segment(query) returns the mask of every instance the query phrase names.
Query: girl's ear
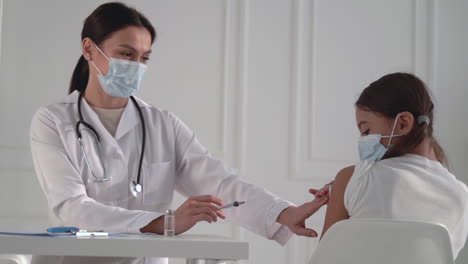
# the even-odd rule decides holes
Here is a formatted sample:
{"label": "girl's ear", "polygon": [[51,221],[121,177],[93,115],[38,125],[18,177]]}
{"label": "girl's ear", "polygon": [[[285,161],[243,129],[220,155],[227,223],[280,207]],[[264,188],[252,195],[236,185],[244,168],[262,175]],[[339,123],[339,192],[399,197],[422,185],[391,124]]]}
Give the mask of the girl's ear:
{"label": "girl's ear", "polygon": [[409,112],[401,112],[398,118],[397,125],[395,129],[395,134],[400,134],[407,135],[412,131],[414,124],[415,121],[413,115]]}

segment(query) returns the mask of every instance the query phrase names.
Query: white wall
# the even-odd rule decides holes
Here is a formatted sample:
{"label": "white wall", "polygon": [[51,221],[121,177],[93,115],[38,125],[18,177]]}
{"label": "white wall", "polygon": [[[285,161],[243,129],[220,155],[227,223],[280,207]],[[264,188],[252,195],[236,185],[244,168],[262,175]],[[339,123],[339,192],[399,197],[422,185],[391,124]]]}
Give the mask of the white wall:
{"label": "white wall", "polygon": [[[417,73],[434,91],[437,103],[436,132],[450,159],[453,172],[461,179],[468,183],[468,142],[466,138],[468,109],[466,105],[468,76],[468,32],[468,1],[404,0],[339,0],[328,1],[308,0],[184,0],[162,1],[128,1],[148,16],[158,31],[158,37],[143,90],[139,95],[151,103],[174,112],[196,131],[204,144],[216,155],[223,158],[247,180],[264,186],[281,196],[297,203],[311,199],[306,190],[313,186],[320,186],[334,177],[337,171],[357,159],[355,142],[358,134],[354,124],[353,104],[359,93],[372,81],[389,72],[408,71]],[[71,73],[80,53],[80,32],[84,18],[103,1],[54,1],[0,0],[3,5],[3,15],[0,20],[0,123],[0,176],[2,180],[0,195],[0,229],[11,229],[25,226],[29,229],[45,228],[46,203],[34,174],[28,146],[28,133],[31,116],[38,107],[66,94]],[[193,232],[202,233],[218,233],[250,241],[251,254],[250,263],[306,263],[318,240],[294,238],[285,248],[229,224],[199,225]],[[310,224],[320,232],[324,214],[323,210],[310,219]],[[459,264],[468,262],[468,254],[465,250]]]}
{"label": "white wall", "polygon": [[[437,6],[436,10],[437,24],[437,37],[434,42],[437,49],[437,60],[434,65],[435,69],[435,87],[437,90],[437,100],[439,105],[438,124],[437,128],[440,140],[448,154],[448,157],[451,164],[451,169],[458,178],[468,184],[468,165],[467,161],[468,153],[468,138],[466,137],[468,129],[468,106],[466,102],[468,98],[468,33],[467,29],[468,23],[468,1],[459,0],[457,1],[440,1]],[[468,263],[468,244],[460,254],[457,260],[457,264]]]}

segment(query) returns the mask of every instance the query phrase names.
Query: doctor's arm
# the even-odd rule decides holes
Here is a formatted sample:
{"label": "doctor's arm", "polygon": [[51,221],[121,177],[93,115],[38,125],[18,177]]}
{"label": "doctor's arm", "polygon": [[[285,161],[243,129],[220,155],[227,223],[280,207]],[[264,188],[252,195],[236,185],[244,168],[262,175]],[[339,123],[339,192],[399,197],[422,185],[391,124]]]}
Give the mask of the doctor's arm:
{"label": "doctor's arm", "polygon": [[77,169],[72,163],[61,140],[69,140],[72,138],[59,133],[54,119],[51,113],[45,108],[41,108],[34,117],[31,124],[30,139],[31,150],[36,173],[40,183],[48,202],[49,213],[53,213],[60,222],[55,224],[62,224],[66,226],[76,226],[82,229],[93,230],[104,230],[110,232],[123,232],[138,233],[142,227],[162,215],[161,213],[136,210],[129,210],[114,206],[102,204],[89,197],[88,196],[85,184]]}
{"label": "doctor's arm", "polygon": [[223,162],[211,156],[207,149],[197,140],[194,133],[174,115],[169,114],[174,131],[174,137],[176,149],[176,190],[185,196],[210,195],[218,197],[226,203],[237,201],[247,201],[244,205],[237,208],[231,208],[223,211],[230,222],[240,225],[251,231],[267,238],[272,239],[283,245],[289,240],[293,232],[300,235],[312,236],[316,235],[313,230],[305,229],[304,220],[326,203],[327,198],[319,199],[299,207],[287,201],[283,200],[259,186],[245,182],[235,173],[225,167]]}
{"label": "doctor's arm", "polygon": [[332,191],[329,194],[329,201],[326,214],[325,221],[321,237],[322,238],[329,228],[336,223],[343,220],[348,219],[350,217],[345,207],[344,200],[344,194],[349,181],[354,171],[354,166],[342,169],[337,175],[334,182]]}

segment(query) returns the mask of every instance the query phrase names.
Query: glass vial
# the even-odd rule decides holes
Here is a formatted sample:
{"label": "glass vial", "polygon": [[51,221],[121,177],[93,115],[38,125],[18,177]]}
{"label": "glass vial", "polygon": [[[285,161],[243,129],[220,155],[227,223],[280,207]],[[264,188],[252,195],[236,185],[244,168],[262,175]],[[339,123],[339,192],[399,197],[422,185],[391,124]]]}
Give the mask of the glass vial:
{"label": "glass vial", "polygon": [[175,219],[174,210],[172,210],[168,209],[164,217],[164,236],[168,237],[172,237],[175,236]]}

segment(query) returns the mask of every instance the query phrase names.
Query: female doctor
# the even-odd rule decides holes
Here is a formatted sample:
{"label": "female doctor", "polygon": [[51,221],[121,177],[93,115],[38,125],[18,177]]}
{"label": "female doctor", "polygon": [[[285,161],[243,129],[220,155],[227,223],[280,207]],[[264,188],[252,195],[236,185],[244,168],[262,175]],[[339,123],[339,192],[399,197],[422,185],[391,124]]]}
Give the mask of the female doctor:
{"label": "female doctor", "polygon": [[[158,109],[133,96],[139,90],[156,35],[154,28],[141,13],[121,3],[108,3],[100,6],[85,20],[82,32],[82,55],[74,71],[69,90],[69,95],[55,103],[38,110],[32,121],[30,136],[31,149],[36,172],[48,202],[49,226],[76,226],[82,229],[137,233],[142,232],[163,233],[163,214],[170,206],[175,190],[189,198],[175,211],[177,235],[186,231],[200,221],[215,222],[220,218],[240,225],[260,235],[284,245],[293,233],[303,236],[315,237],[318,233],[305,227],[304,221],[328,201],[327,195],[297,207],[260,187],[244,182],[224,166],[221,161],[214,159],[189,128],[172,113]],[[34,263],[167,263],[167,259],[147,259],[62,257],[35,256]],[[243,206],[223,211],[217,208],[232,201],[247,201]]]}

